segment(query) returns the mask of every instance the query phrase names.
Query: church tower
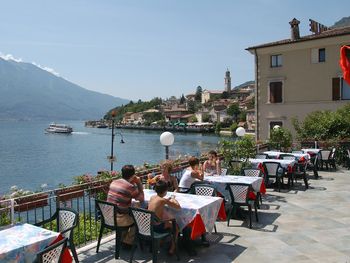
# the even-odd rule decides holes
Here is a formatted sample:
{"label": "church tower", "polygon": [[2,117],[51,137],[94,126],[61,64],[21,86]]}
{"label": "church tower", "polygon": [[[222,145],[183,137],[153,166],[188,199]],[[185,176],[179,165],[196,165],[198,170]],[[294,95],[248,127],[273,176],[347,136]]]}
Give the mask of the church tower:
{"label": "church tower", "polygon": [[225,91],[229,93],[231,92],[231,81],[230,72],[227,68],[227,70],[225,74]]}

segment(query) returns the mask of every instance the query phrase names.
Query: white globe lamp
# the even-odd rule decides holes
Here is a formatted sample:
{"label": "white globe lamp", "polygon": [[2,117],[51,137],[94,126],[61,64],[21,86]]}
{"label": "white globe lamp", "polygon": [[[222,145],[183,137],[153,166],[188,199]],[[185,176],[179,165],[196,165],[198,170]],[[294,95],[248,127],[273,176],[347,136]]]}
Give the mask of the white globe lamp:
{"label": "white globe lamp", "polygon": [[163,132],[160,136],[160,141],[163,146],[165,146],[166,158],[167,159],[169,159],[169,146],[171,146],[174,142],[174,135],[170,132]]}
{"label": "white globe lamp", "polygon": [[242,127],[238,127],[236,130],[236,135],[240,137],[243,137],[244,136],[246,132],[244,128]]}
{"label": "white globe lamp", "polygon": [[279,125],[275,125],[273,128],[273,130],[277,130],[281,127]]}

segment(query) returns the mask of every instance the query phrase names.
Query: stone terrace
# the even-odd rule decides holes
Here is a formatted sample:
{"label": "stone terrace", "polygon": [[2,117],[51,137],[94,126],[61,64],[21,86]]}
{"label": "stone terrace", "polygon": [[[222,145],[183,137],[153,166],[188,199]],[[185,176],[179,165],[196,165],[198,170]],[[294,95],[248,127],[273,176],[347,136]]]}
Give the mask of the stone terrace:
{"label": "stone terrace", "polygon": [[[182,248],[180,252],[180,261],[176,261],[176,256],[169,258],[166,252],[166,248],[162,248],[158,258],[158,262],[218,262],[222,263],[231,262],[319,262],[350,262],[350,174],[349,170],[339,170],[335,172],[319,172],[320,178],[316,180],[310,177],[310,187],[306,192],[303,185],[296,185],[293,190],[277,192],[269,189],[263,201],[263,205],[259,211],[259,223],[256,223],[253,215],[253,229],[249,229],[246,222],[232,219],[229,228],[225,222],[216,222],[218,233],[206,236],[211,243],[210,248],[198,247],[198,255],[190,258]],[[96,243],[80,249],[78,253],[81,262],[129,262],[129,251],[122,250],[120,260],[114,260],[114,239],[107,237],[100,248],[100,252],[96,254]],[[142,253],[138,248],[133,259],[138,262],[151,262],[152,255],[146,247]]]}

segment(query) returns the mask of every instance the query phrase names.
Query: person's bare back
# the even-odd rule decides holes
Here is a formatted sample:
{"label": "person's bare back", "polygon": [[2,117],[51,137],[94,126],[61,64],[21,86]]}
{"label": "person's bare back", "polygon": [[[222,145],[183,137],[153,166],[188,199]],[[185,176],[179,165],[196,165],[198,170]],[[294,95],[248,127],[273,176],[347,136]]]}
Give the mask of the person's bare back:
{"label": "person's bare back", "polygon": [[153,211],[158,218],[162,220],[163,219],[163,215],[164,207],[166,203],[166,199],[157,195],[153,196],[150,199],[148,207],[148,210]]}

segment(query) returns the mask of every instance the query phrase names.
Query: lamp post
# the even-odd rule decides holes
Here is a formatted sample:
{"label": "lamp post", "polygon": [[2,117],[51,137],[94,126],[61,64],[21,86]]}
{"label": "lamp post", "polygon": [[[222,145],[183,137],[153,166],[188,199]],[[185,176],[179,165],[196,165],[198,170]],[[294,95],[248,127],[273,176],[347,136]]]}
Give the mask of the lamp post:
{"label": "lamp post", "polygon": [[165,146],[165,158],[168,159],[169,159],[169,146],[171,146],[174,142],[174,135],[172,133],[168,132],[163,132],[160,136],[160,141],[163,146]]}
{"label": "lamp post", "polygon": [[244,136],[246,132],[244,128],[242,127],[238,127],[235,132],[237,133],[235,134],[239,137],[243,137]]}
{"label": "lamp post", "polygon": [[115,120],[114,119],[116,115],[115,111],[114,110],[111,112],[112,122],[112,126],[111,143],[111,153],[110,157],[111,169],[111,173],[113,170],[113,164],[115,160],[114,154],[113,153],[114,139],[115,135],[114,132],[115,122],[114,124]]}

